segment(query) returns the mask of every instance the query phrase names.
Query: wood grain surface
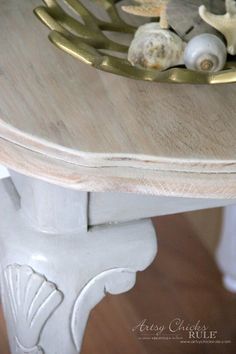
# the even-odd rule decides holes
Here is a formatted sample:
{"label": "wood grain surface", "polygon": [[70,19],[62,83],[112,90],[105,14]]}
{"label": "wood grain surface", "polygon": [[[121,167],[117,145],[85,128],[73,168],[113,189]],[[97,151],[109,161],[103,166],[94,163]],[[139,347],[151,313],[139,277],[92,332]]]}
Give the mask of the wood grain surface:
{"label": "wood grain surface", "polygon": [[[42,4],[40,0],[23,1],[9,0],[0,3],[0,44],[1,48],[0,65],[0,132],[1,144],[6,150],[11,143],[14,154],[9,162],[4,154],[0,154],[0,162],[27,173],[24,163],[26,159],[41,165],[42,173],[46,175],[47,157],[51,158],[51,170],[59,164],[63,170],[72,164],[80,175],[86,172],[86,168],[90,168],[90,174],[96,177],[98,169],[107,181],[114,179],[112,189],[115,190],[121,179],[127,179],[126,169],[131,169],[133,192],[140,183],[140,174],[144,175],[146,190],[141,191],[149,193],[149,186],[153,187],[152,193],[160,194],[158,172],[183,173],[210,174],[217,188],[216,179],[222,179],[229,174],[235,185],[229,196],[236,196],[236,146],[235,142],[236,128],[235,112],[236,104],[236,85],[205,86],[158,84],[130,80],[98,71],[78,61],[54,47],[47,38],[48,30],[33,14],[33,8]],[[107,190],[98,180],[92,188]],[[21,157],[17,152],[18,146],[25,150]],[[182,195],[181,187],[178,192],[173,187],[173,194]],[[48,178],[55,182],[53,174],[48,173]],[[197,196],[194,186],[190,194]],[[36,153],[35,158],[30,155],[31,150]],[[87,189],[91,188],[91,184],[88,180]],[[153,172],[154,180],[149,174]],[[222,193],[221,197],[228,197]]]}
{"label": "wood grain surface", "polygon": [[[100,303],[93,312],[86,333],[82,354],[168,354],[235,354],[236,350],[236,297],[224,290],[221,284],[221,276],[212,258],[200,242],[187,222],[184,216],[179,216],[160,217],[155,220],[159,237],[159,254],[152,266],[146,271],[139,275],[136,287],[129,293],[117,296],[109,296]],[[231,340],[230,344],[181,344],[175,341],[139,340],[137,334],[132,332],[132,328],[140,321],[146,318],[158,324],[166,324],[176,317],[180,317],[187,323],[195,323],[199,320],[210,328],[218,331],[218,339]],[[3,321],[1,315],[0,326],[0,354],[9,354],[7,347],[6,334]]]}

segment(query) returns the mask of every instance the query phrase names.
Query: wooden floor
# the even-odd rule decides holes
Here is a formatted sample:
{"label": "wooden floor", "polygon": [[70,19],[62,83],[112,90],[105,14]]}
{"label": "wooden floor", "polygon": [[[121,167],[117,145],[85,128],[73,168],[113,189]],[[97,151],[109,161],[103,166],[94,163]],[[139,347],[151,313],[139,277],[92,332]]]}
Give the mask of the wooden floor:
{"label": "wooden floor", "polygon": [[[136,287],[129,293],[117,296],[108,296],[103,302],[99,304],[93,312],[86,333],[82,354],[236,354],[236,297],[224,290],[221,284],[221,276],[213,260],[194,233],[183,215],[156,218],[155,223],[158,227],[159,253],[157,258],[151,267],[146,271],[139,275]],[[199,320],[201,325],[207,326],[208,330],[217,331],[217,340],[229,340],[232,344],[184,344],[176,340],[140,340],[137,332],[131,330],[139,323],[146,318],[148,322],[168,327],[169,323],[176,318],[183,319],[185,324],[195,324]],[[0,325],[0,354],[9,354],[7,347],[4,327],[2,319]]]}

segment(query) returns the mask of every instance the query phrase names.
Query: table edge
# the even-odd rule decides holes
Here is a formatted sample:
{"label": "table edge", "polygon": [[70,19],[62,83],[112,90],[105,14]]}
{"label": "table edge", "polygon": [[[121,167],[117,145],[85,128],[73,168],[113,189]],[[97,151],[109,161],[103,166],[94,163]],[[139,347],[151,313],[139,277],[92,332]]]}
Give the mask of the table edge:
{"label": "table edge", "polygon": [[100,192],[107,192],[112,191],[153,195],[178,197],[201,198],[228,199],[236,198],[236,173],[207,173],[189,172],[163,171],[138,168],[124,166],[120,167],[104,167],[102,168],[81,166],[75,163],[69,162],[37,152],[30,150],[1,138],[0,139],[0,163],[9,168],[31,177],[39,178],[45,181],[81,191]]}
{"label": "table edge", "polygon": [[151,155],[124,153],[107,153],[87,152],[71,149],[32,135],[22,131],[5,122],[0,117],[0,138],[26,149],[57,159],[63,160],[64,162],[76,164],[82,167],[101,168],[109,168],[113,167],[120,168],[126,167],[157,171],[180,172],[211,173],[217,173],[221,174],[226,173],[236,173],[236,160],[231,160],[197,159],[171,158]]}

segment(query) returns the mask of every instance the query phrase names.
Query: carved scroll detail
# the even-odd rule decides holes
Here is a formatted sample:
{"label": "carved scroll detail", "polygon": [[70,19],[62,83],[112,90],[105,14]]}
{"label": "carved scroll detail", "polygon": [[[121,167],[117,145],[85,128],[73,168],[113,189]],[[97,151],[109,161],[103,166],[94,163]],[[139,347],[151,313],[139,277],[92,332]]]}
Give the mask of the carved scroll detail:
{"label": "carved scroll detail", "polygon": [[89,316],[91,310],[105,297],[107,293],[114,294],[112,295],[123,293],[130,290],[135,284],[136,280],[136,272],[128,269],[122,268],[115,268],[103,272],[95,277],[86,284],[79,294],[75,303],[73,310],[71,324],[72,335],[73,339],[76,349],[80,352],[82,344],[83,336]]}
{"label": "carved scroll detail", "polygon": [[58,290],[54,284],[50,282],[43,276],[35,272],[28,266],[23,266],[14,264],[16,265],[9,265],[4,271],[4,294],[7,302],[13,319],[15,330],[15,334],[17,346],[17,353],[22,354],[43,354],[44,352],[42,348],[38,345],[41,333],[47,321],[63,300],[63,294]]}

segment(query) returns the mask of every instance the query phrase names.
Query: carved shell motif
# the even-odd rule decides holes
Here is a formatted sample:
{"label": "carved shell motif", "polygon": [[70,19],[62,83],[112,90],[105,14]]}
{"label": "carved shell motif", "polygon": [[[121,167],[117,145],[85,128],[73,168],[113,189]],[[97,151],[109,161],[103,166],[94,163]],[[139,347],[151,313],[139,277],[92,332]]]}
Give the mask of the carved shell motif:
{"label": "carved shell motif", "polygon": [[4,272],[4,287],[5,297],[11,313],[15,329],[15,334],[18,353],[43,354],[44,352],[42,348],[38,344],[40,339],[40,335],[44,326],[49,318],[62,301],[63,299],[63,294],[58,290],[54,284],[50,282],[43,276],[35,272],[29,266],[13,265],[9,265]]}
{"label": "carved shell motif", "polygon": [[99,274],[90,280],[84,287],[79,294],[74,306],[72,314],[71,325],[71,330],[75,347],[79,353],[81,351],[83,336],[89,316],[91,310],[105,297],[107,293],[114,294],[119,294],[125,292],[129,290],[135,285],[136,277],[136,272],[129,269],[123,268],[115,268],[103,272]]}

